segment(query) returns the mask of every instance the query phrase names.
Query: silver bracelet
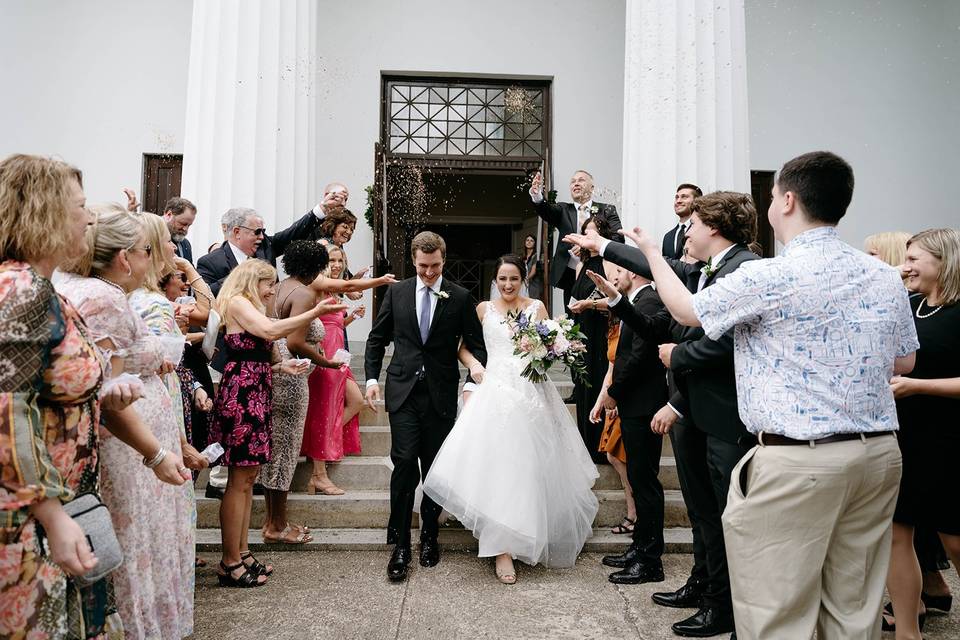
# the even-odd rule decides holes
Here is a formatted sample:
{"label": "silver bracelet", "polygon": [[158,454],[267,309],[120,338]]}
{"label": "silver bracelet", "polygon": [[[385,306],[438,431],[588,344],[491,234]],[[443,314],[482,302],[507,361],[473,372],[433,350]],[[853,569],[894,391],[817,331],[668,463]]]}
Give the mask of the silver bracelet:
{"label": "silver bracelet", "polygon": [[143,459],[143,463],[148,469],[153,469],[159,465],[165,457],[167,453],[167,451],[162,445],[153,458],[149,460],[146,458]]}

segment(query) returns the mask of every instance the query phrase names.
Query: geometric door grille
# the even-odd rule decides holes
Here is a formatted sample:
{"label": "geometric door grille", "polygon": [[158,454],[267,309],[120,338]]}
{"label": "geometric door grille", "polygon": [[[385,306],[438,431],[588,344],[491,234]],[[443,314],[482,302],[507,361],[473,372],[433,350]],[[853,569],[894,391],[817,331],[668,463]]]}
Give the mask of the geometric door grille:
{"label": "geometric door grille", "polygon": [[431,156],[462,156],[506,158],[542,158],[544,154],[544,87],[501,84],[494,86],[473,83],[413,80],[391,80],[386,83],[388,122],[387,151],[392,154],[411,154]]}

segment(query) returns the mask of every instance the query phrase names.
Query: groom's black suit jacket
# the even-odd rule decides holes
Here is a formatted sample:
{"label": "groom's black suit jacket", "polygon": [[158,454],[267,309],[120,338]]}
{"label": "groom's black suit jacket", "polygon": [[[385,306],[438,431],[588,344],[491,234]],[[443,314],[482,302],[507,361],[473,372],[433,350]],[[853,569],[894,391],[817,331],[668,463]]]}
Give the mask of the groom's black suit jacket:
{"label": "groom's black suit jacket", "polygon": [[365,357],[365,372],[367,380],[379,378],[386,346],[392,341],[394,345],[392,360],[388,367],[385,394],[386,410],[391,413],[401,408],[417,381],[420,370],[424,369],[433,407],[441,416],[452,419],[456,417],[459,380],[458,360],[457,356],[461,337],[469,351],[482,363],[487,363],[482,328],[469,292],[445,278],[441,282],[441,290],[450,296],[438,298],[426,344],[421,339],[416,308],[416,291],[418,278],[412,277],[387,288],[377,316],[367,338]]}
{"label": "groom's black suit jacket", "polygon": [[[550,284],[557,287],[568,266],[570,257],[568,252],[571,248],[570,244],[561,239],[566,235],[572,233],[580,233],[580,229],[577,224],[578,218],[576,205],[572,203],[551,203],[544,200],[533,205],[537,213],[544,221],[558,229],[560,238],[550,265]],[[616,232],[622,227],[615,205],[595,202],[591,203],[598,209],[597,216],[605,218],[610,227],[613,241],[623,242],[623,236]]]}
{"label": "groom's black suit jacket", "polygon": [[[709,339],[700,327],[686,327],[672,320],[667,328],[661,324],[634,317],[631,326],[645,337],[662,343],[671,341],[677,343],[671,355],[671,367],[677,387],[688,403],[693,423],[702,430],[726,442],[738,443],[747,433],[738,413],[733,350],[733,330],[728,331],[717,341]],[[623,244],[609,243],[604,253],[604,258],[643,277],[652,278],[648,263],[639,249]],[[708,277],[704,287],[711,285],[747,261],[760,258],[741,245],[736,245],[719,261],[715,271]],[[665,259],[691,292],[696,293],[703,263],[689,264],[674,259]],[[681,408],[671,400],[676,408]]]}

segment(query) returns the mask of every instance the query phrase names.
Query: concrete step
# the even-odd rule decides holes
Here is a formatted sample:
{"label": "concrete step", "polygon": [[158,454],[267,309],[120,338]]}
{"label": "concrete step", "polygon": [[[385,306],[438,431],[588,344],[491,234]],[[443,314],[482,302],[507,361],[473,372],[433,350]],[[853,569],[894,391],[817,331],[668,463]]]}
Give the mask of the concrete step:
{"label": "concrete step", "polygon": [[[389,491],[357,490],[338,496],[307,495],[294,493],[289,495],[287,506],[289,520],[315,528],[382,528],[388,520],[390,509]],[[599,490],[594,490],[599,502],[599,509],[593,525],[598,528],[611,527],[620,522],[625,513],[625,498],[622,490]],[[665,527],[690,527],[685,504],[678,490],[665,490]],[[219,500],[197,497],[197,527],[202,530],[219,527]],[[261,528],[266,514],[263,496],[254,496],[251,513],[251,527]],[[414,513],[414,526],[418,525],[418,515]]]}
{"label": "concrete step", "polygon": [[[251,550],[262,552],[341,550],[389,550],[392,546],[386,544],[386,529],[338,528],[316,529],[312,531],[313,541],[301,545],[276,543],[264,543],[260,528],[248,531],[248,539]],[[583,552],[612,553],[621,552],[630,542],[629,536],[611,534],[608,528],[597,528],[586,542]],[[445,550],[476,552],[477,542],[470,531],[462,529],[441,529],[439,539]],[[664,531],[666,553],[692,553],[692,531],[688,528],[669,528]],[[196,540],[197,551],[205,552],[219,552],[221,548],[221,535],[219,529],[202,529],[197,531]],[[413,530],[411,537],[415,548],[419,539],[419,531]]]}

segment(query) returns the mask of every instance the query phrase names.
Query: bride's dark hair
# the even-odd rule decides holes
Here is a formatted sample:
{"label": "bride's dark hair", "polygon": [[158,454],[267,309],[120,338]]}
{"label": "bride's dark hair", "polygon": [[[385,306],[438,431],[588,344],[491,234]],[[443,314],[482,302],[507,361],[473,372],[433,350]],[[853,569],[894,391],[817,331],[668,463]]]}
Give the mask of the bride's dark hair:
{"label": "bride's dark hair", "polygon": [[524,260],[518,256],[511,254],[507,254],[500,257],[495,265],[494,278],[495,279],[501,267],[506,264],[514,266],[519,270],[521,279],[522,280],[526,280],[526,266]]}

